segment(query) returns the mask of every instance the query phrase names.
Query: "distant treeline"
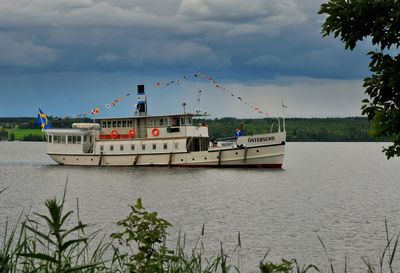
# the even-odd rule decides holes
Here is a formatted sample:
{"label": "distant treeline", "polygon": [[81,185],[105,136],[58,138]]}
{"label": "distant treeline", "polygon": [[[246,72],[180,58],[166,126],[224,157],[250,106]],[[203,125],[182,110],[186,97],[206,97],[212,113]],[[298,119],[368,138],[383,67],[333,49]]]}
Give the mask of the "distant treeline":
{"label": "distant treeline", "polygon": [[[368,135],[370,127],[369,121],[365,118],[361,117],[350,117],[348,118],[290,118],[286,119],[287,141],[325,141],[329,142],[338,141],[352,141],[356,142],[377,141]],[[236,128],[242,127],[245,135],[257,134],[267,132],[271,130],[276,131],[278,127],[278,123],[276,119],[248,119],[226,118],[219,118],[206,120],[198,120],[199,124],[205,122],[209,125],[209,133],[211,138],[216,138],[229,137],[233,136]],[[0,118],[0,128],[11,129],[11,128],[28,129],[40,128],[35,124],[36,118],[26,118],[20,117],[18,118]],[[71,128],[72,123],[79,122],[90,122],[90,119],[72,119],[50,118],[50,122],[54,128]],[[282,119],[280,124],[282,127]]]}
{"label": "distant treeline", "polygon": [[[366,118],[360,117],[350,117],[348,118],[292,118],[286,119],[287,141],[313,141],[342,142],[349,141],[358,142],[377,141],[368,135],[370,124]],[[243,123],[243,131],[245,135],[257,134],[267,132],[271,130],[276,131],[279,125],[276,119],[247,119],[225,118],[208,120],[210,137],[215,138],[220,138],[226,136],[233,136],[236,128],[240,128]],[[283,126],[281,120],[281,126]]]}
{"label": "distant treeline", "polygon": [[[10,129],[14,128],[25,129],[32,129],[39,128],[41,127],[36,124],[36,118],[28,117],[5,117],[1,118],[0,116],[0,128]],[[53,128],[71,128],[72,123],[81,122],[90,122],[91,120],[87,118],[85,119],[68,119],[49,117],[50,122]]]}

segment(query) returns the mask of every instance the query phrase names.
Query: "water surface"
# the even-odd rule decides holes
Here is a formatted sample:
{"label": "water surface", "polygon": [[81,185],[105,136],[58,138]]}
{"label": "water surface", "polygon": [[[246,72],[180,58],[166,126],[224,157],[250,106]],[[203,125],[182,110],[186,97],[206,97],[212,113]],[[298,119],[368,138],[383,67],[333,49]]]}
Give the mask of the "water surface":
{"label": "water surface", "polygon": [[21,211],[28,213],[33,210],[43,212],[43,201],[48,198],[61,195],[68,177],[67,207],[74,210],[79,199],[81,219],[107,232],[115,229],[115,222],[129,213],[129,204],[133,204],[138,197],[142,198],[145,207],[159,212],[162,217],[169,220],[174,226],[169,233],[175,237],[179,230],[185,231],[190,242],[196,240],[204,222],[206,226],[205,245],[210,252],[218,249],[219,242],[223,241],[227,250],[233,250],[236,242],[237,232],[241,231],[243,261],[246,272],[258,272],[257,265],[268,249],[272,248],[269,257],[274,260],[282,258],[296,258],[304,263],[328,264],[316,235],[323,239],[331,256],[338,268],[342,269],[344,256],[348,257],[353,272],[365,268],[360,257],[365,256],[376,262],[385,244],[384,219],[387,218],[394,235],[400,229],[400,158],[387,160],[381,152],[382,144],[374,143],[288,143],[283,170],[249,169],[220,169],[101,167],[72,167],[55,165],[45,153],[45,143],[1,142],[0,147],[0,188],[9,187],[0,197],[0,224],[4,224],[7,216],[14,222]]}

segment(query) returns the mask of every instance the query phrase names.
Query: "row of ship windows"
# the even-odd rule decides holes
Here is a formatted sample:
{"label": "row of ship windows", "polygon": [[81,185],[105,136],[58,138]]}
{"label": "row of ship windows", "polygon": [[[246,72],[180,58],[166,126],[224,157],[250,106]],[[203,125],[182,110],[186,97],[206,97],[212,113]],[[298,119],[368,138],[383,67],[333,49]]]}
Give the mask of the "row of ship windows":
{"label": "row of ship windows", "polygon": [[92,136],[87,137],[89,136],[86,135],[82,136],[63,136],[53,135],[49,135],[47,138],[47,142],[50,143],[72,144],[80,144],[88,142],[92,142]]}
{"label": "row of ship windows", "polygon": [[[192,118],[190,117],[175,117],[171,118],[158,118],[148,119],[147,121],[147,125],[152,127],[157,126],[170,126],[191,125],[192,123]],[[133,121],[131,120],[122,120],[118,121],[103,121],[102,124],[102,128],[112,128],[127,127],[132,128],[133,126]]]}
{"label": "row of ship windows", "polygon": [[128,127],[132,128],[133,126],[133,121],[131,120],[125,120],[123,121],[109,121],[107,122],[103,121],[102,124],[102,128],[111,128],[124,127]]}
{"label": "row of ship windows", "polygon": [[[149,147],[145,144],[142,144],[141,146],[141,150],[146,150],[147,147]],[[168,149],[168,143],[163,143],[163,149],[166,150]],[[124,151],[125,146],[123,145],[119,145],[119,149],[120,151]],[[157,144],[152,144],[151,146],[153,150],[157,150]],[[109,147],[109,151],[114,151],[114,145],[110,145]],[[131,151],[133,151],[135,150],[135,146],[133,143],[130,147]],[[175,149],[178,149],[179,147],[179,143],[174,143]],[[104,151],[104,145],[100,145],[100,151]]]}

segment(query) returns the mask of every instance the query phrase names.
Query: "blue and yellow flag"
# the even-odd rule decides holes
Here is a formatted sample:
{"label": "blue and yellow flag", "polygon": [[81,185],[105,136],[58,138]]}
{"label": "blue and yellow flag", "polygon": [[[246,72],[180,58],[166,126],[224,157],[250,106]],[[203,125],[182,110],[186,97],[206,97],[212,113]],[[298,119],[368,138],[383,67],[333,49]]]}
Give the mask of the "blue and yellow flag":
{"label": "blue and yellow flag", "polygon": [[51,124],[49,122],[47,115],[43,113],[43,111],[39,108],[38,114],[36,122],[36,124],[40,125],[42,128],[43,129],[47,129],[51,128]]}

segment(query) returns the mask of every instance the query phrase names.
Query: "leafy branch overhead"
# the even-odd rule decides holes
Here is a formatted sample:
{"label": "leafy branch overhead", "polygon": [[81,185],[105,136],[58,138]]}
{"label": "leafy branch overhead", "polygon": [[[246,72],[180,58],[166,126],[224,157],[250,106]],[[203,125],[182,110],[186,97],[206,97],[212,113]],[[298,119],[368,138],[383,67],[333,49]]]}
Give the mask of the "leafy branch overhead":
{"label": "leafy branch overhead", "polygon": [[322,27],[322,32],[324,36],[332,35],[336,38],[340,37],[340,39],[344,44],[346,49],[353,50],[357,44],[367,38],[370,38],[372,45],[377,47],[377,49],[368,53],[371,60],[369,66],[372,75],[364,79],[365,92],[370,98],[363,100],[362,114],[367,116],[372,122],[370,134],[378,139],[387,138],[393,143],[388,147],[384,148],[384,152],[388,158],[396,156],[400,156],[400,57],[398,49],[400,45],[400,1],[394,0],[330,0],[328,3],[322,4],[319,13],[328,15]]}

